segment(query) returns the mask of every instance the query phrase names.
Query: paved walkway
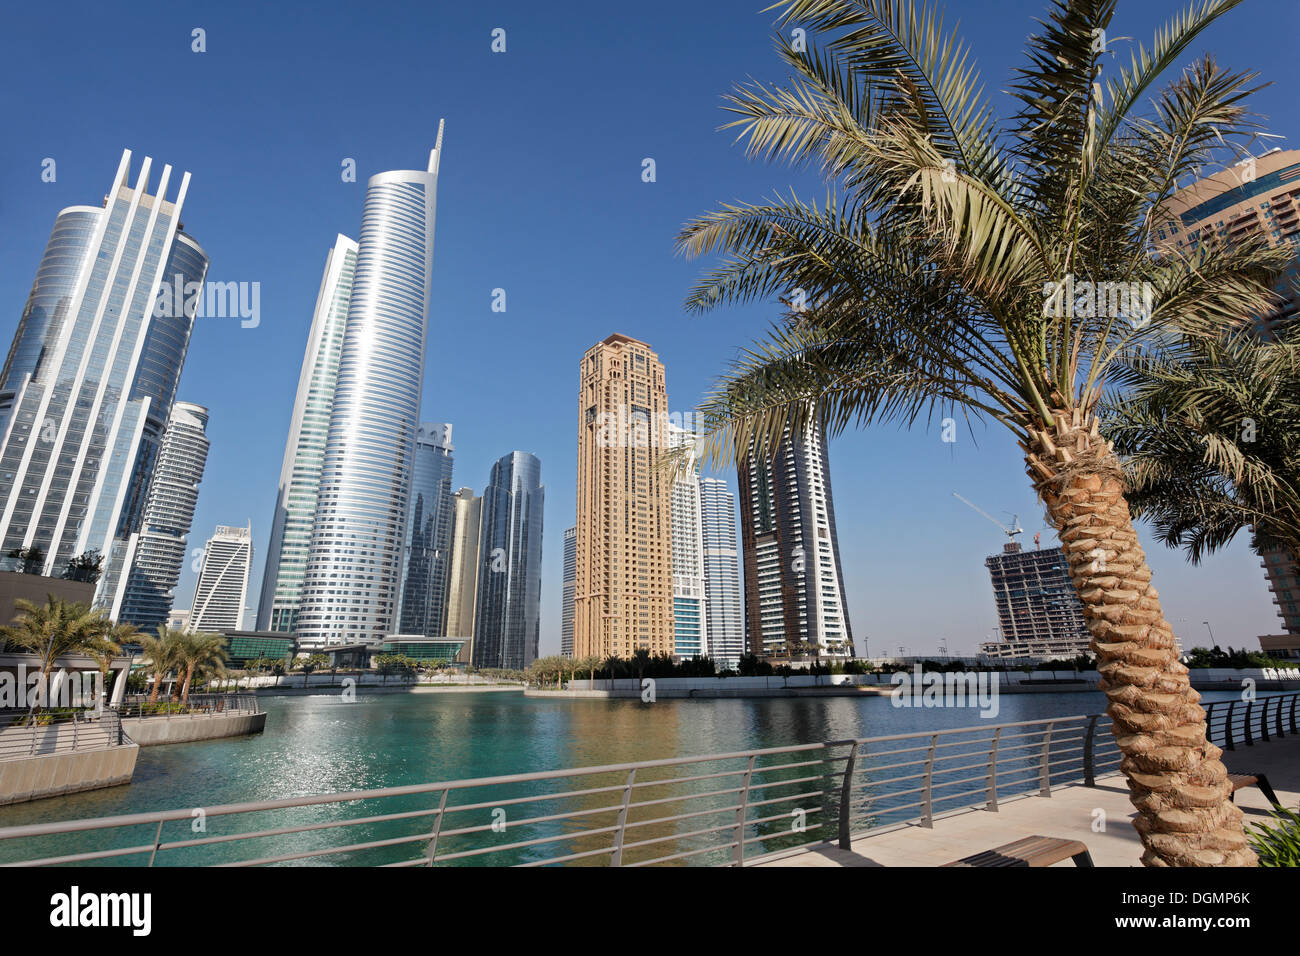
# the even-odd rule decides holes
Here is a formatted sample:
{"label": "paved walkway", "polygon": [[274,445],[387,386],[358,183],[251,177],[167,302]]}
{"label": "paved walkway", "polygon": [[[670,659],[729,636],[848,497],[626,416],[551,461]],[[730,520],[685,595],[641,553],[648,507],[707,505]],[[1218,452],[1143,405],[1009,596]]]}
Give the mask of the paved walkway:
{"label": "paved walkway", "polygon": [[[960,810],[936,818],[933,829],[910,824],[856,835],[848,852],[833,844],[769,855],[753,862],[754,866],[936,866],[1028,836],[1037,835],[1078,839],[1086,844],[1096,866],[1140,866],[1141,843],[1132,823],[1134,814],[1123,775],[1116,773],[1098,778],[1096,787],[1071,786],[1054,789],[1051,797],[1032,796],[1003,802],[998,813],[978,809]],[[1261,772],[1267,775],[1284,807],[1300,806],[1300,737],[1291,736],[1224,753],[1224,761],[1231,772]],[[1257,787],[1237,791],[1236,801],[1245,811],[1247,823],[1267,820],[1269,805]],[[1069,860],[1057,865],[1074,866]]]}

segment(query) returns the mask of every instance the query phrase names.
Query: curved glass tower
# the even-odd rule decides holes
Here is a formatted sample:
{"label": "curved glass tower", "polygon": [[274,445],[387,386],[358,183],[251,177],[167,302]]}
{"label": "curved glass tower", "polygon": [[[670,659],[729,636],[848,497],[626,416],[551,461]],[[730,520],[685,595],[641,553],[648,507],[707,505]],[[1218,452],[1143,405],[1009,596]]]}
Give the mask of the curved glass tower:
{"label": "curved glass tower", "polygon": [[356,264],[357,242],[340,234],[328,255],[306,347],[283,463],[257,618],[257,629],[294,632],[301,600],[341,354]]}
{"label": "curved glass tower", "polygon": [[478,604],[473,639],[472,662],[475,667],[523,669],[536,659],[538,648],[544,496],[539,458],[527,452],[516,451],[500,459],[492,468],[490,482],[483,495],[479,560]]}
{"label": "curved glass tower", "polygon": [[441,146],[441,128],[426,171],[395,171],[376,174],[368,182],[352,290],[296,630],[299,640],[308,644],[339,644],[380,640],[396,631],[400,581],[423,378],[433,250],[437,175]]}

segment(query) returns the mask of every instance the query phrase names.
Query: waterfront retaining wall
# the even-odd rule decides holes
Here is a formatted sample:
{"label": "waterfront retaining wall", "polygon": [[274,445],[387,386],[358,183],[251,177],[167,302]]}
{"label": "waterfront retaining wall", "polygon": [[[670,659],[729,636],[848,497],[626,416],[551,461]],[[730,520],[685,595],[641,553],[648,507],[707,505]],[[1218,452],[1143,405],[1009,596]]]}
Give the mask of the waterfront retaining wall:
{"label": "waterfront retaining wall", "polygon": [[66,794],[126,784],[131,782],[139,747],[132,743],[95,750],[71,751],[0,760],[0,805],[10,804]]}
{"label": "waterfront retaining wall", "polygon": [[128,736],[140,746],[148,746],[198,741],[259,733],[265,728],[266,713],[237,712],[216,714],[183,714],[122,719],[123,727]]}

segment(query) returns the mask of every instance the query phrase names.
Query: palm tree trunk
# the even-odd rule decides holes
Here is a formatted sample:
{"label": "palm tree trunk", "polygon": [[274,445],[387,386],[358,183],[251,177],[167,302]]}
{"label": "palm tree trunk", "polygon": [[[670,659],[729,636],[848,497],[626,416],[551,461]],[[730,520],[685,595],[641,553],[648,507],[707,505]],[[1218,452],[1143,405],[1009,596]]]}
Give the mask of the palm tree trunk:
{"label": "palm tree trunk", "polygon": [[1131,800],[1138,812],[1134,823],[1144,845],[1143,863],[1148,866],[1251,866],[1257,862],[1243,835],[1241,811],[1232,804],[1220,749],[1206,739],[1206,715],[1178,657],[1171,627],[1163,615],[1150,570],[1136,534],[1122,484],[1122,471],[1111,447],[1099,437],[1096,420],[1076,412],[1056,412],[1056,428],[1032,431],[1025,447],[1028,470],[1062,542],[1073,582],[1082,600],[1117,745],[1124,756],[1119,767],[1128,779]]}
{"label": "palm tree trunk", "polygon": [[187,666],[185,679],[182,691],[180,696],[180,700],[183,708],[187,703],[191,680],[194,672],[194,665],[192,664]]}

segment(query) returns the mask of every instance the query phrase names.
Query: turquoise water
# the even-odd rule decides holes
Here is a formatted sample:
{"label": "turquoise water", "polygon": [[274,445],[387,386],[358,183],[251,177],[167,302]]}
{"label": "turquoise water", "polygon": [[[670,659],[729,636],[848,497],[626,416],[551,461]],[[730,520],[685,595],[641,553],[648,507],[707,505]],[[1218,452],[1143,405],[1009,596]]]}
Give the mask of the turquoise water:
{"label": "turquoise water", "polygon": [[[269,716],[264,734],[215,741],[142,748],[131,785],[0,808],[0,826],[224,804],[665,758],[1100,712],[1105,698],[1099,693],[1001,695],[996,720],[981,721],[975,709],[900,709],[883,697],[664,701],[656,702],[531,698],[512,692],[364,694],[346,704],[337,693],[262,699]],[[428,833],[431,817],[265,839],[259,842],[165,851],[157,863],[197,863],[299,851],[323,846]],[[438,794],[419,794],[403,798],[276,811],[243,818],[207,817],[202,834],[186,821],[166,825],[164,841],[390,812],[430,810]],[[0,845],[0,860],[152,843],[155,825],[117,831]],[[440,855],[494,839],[501,845],[572,830],[573,823],[537,823],[511,833],[441,838]],[[395,862],[420,856],[427,839],[380,850],[359,851],[306,862],[333,863]],[[506,796],[555,792],[551,783],[457,794],[450,804],[503,800]],[[448,816],[448,828],[490,824],[489,807]],[[539,850],[521,847],[492,858],[459,862],[523,862],[538,858]],[[607,793],[578,801],[591,810],[619,802]],[[668,771],[669,776],[707,773],[713,764]],[[582,779],[581,786],[622,786],[619,779]],[[726,783],[704,781],[683,787],[714,792]],[[583,837],[565,845],[572,851],[602,843]],[[677,826],[678,834],[719,822],[703,820]],[[532,807],[517,812],[525,817],[549,811]],[[148,856],[134,856],[119,862],[141,864]],[[1227,698],[1227,694],[1207,694],[1206,700]],[[798,770],[777,774],[794,780]]]}

